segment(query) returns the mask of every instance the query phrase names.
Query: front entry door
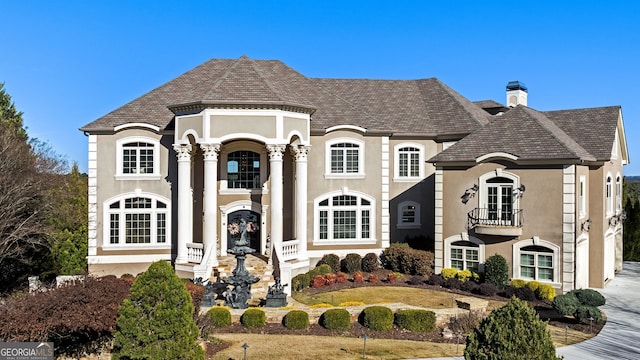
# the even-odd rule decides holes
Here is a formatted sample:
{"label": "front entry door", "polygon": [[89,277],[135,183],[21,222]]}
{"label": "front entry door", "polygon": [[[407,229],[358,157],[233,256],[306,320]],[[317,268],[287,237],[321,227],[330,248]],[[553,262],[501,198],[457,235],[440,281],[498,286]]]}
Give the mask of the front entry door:
{"label": "front entry door", "polygon": [[249,210],[239,210],[228,214],[227,222],[227,249],[232,249],[237,241],[245,240],[249,243],[246,245],[254,249],[259,253],[261,248],[260,229],[260,214]]}

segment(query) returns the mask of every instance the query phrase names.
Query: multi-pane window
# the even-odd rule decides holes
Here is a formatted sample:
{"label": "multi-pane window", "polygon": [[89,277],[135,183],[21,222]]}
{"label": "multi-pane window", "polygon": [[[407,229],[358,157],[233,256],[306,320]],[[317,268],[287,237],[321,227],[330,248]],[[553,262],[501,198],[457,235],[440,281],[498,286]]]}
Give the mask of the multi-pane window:
{"label": "multi-pane window", "polygon": [[416,202],[410,201],[406,201],[398,204],[398,211],[397,228],[418,228],[421,226],[420,211],[420,204]]}
{"label": "multi-pane window", "polygon": [[130,142],[122,145],[122,174],[154,174],[154,150],[155,146],[153,144],[145,142]]}
{"label": "multi-pane window", "polygon": [[469,270],[477,273],[479,270],[479,245],[469,241],[456,241],[451,244],[450,251],[450,267],[460,270]]}
{"label": "multi-pane window", "polygon": [[502,225],[511,226],[513,217],[513,206],[514,200],[513,193],[513,180],[502,177],[494,177],[486,181],[487,191],[486,200],[485,198],[487,209],[487,219],[497,225]]}
{"label": "multi-pane window", "polygon": [[260,154],[252,151],[236,151],[229,154],[227,160],[227,166],[228,188],[243,189],[260,189],[262,186],[260,176]]}
{"label": "multi-pane window", "polygon": [[353,143],[337,143],[330,146],[331,165],[330,166],[331,173],[336,174],[355,174],[359,173],[360,149],[360,145]]}
{"label": "multi-pane window", "polygon": [[317,206],[318,222],[318,238],[321,240],[369,240],[372,236],[372,216],[373,208],[370,200],[356,195],[336,195],[319,201]]}
{"label": "multi-pane window", "polygon": [[586,214],[586,179],[585,175],[580,177],[579,190],[579,211],[580,217],[584,217]]}
{"label": "multi-pane window", "polygon": [[545,247],[533,245],[531,246],[527,246],[520,249],[520,276],[525,279],[529,279],[554,282],[553,251]]}
{"label": "multi-pane window", "polygon": [[616,211],[619,212],[622,210],[622,186],[621,177],[618,175],[616,178]]}
{"label": "multi-pane window", "polygon": [[613,197],[612,190],[613,192],[612,185],[613,187],[612,181],[612,177],[608,176],[606,180],[605,189],[606,196],[605,200],[606,204],[605,203],[606,209],[606,214],[611,215],[613,211]]}
{"label": "multi-pane window", "polygon": [[404,147],[399,149],[398,150],[398,177],[420,177],[420,149],[413,147]]}
{"label": "multi-pane window", "polygon": [[163,244],[167,243],[168,225],[168,215],[167,204],[161,201],[155,199],[144,197],[131,197],[112,202],[109,206],[107,213],[109,224],[108,234],[109,240],[109,244],[114,245],[145,244]]}

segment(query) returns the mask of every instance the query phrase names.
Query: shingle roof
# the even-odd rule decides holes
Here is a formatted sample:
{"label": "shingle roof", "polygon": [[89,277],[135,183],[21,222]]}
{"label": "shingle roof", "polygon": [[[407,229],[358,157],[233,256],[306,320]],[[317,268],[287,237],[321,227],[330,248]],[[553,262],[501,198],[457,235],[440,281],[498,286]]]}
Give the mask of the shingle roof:
{"label": "shingle roof", "polygon": [[533,160],[568,159],[594,161],[595,157],[591,154],[562,129],[542,113],[524,106],[518,106],[503,114],[496,117],[487,125],[465,137],[454,145],[430,159],[429,162],[475,162],[477,158],[487,154],[500,152],[514,155],[520,160]]}
{"label": "shingle roof", "polygon": [[552,120],[599,161],[610,161],[612,148],[615,140],[615,135],[621,110],[621,106],[619,106],[552,111],[544,112],[547,117]]}
{"label": "shingle roof", "polygon": [[277,60],[253,60],[245,56],[235,60],[213,59],[201,65],[81,128],[84,131],[106,131],[127,123],[145,123],[165,128],[175,116],[169,107],[185,104],[202,103],[226,103],[230,104],[255,103],[273,104],[278,103],[307,107],[312,113],[312,129],[321,129],[344,124],[356,125],[371,130],[432,136],[452,134],[464,135],[488,122],[488,115],[478,107],[436,79],[412,80],[373,80],[309,79]]}
{"label": "shingle roof", "polygon": [[497,102],[498,101],[490,100],[481,100],[479,101],[474,101],[473,103],[478,106],[484,109],[493,108],[504,107],[504,105]]}

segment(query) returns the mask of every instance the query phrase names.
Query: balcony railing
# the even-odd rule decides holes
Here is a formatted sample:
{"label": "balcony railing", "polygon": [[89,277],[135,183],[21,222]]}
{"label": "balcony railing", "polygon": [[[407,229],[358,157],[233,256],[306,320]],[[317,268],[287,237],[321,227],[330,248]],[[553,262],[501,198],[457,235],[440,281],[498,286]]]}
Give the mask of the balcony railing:
{"label": "balcony railing", "polygon": [[493,209],[481,208],[476,208],[468,213],[468,229],[475,229],[476,233],[492,235],[504,235],[511,236],[522,234],[523,216],[522,209],[514,209],[508,212]]}

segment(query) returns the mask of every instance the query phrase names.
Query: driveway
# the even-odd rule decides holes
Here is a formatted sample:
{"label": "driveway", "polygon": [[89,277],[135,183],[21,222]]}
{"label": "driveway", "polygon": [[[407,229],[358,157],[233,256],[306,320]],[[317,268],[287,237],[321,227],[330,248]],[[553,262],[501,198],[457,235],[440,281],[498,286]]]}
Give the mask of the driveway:
{"label": "driveway", "polygon": [[[640,360],[640,262],[624,262],[622,271],[602,289],[596,289],[604,295],[607,302],[601,308],[607,316],[607,322],[599,334],[595,337],[584,342],[569,346],[557,348],[557,354],[567,360],[611,359],[620,360]],[[430,360],[453,360],[463,359],[461,356],[451,358],[434,358]]]}

